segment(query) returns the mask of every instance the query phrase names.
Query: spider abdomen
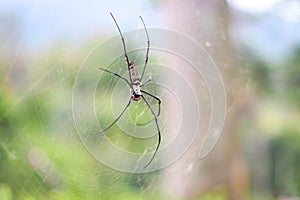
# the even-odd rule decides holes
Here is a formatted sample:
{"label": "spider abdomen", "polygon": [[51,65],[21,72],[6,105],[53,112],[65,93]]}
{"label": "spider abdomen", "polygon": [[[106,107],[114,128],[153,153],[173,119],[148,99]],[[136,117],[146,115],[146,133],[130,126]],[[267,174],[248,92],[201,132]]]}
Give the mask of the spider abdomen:
{"label": "spider abdomen", "polygon": [[134,67],[134,62],[130,61],[129,63],[130,69],[130,74],[132,81],[133,84],[136,84],[136,82],[140,82],[141,80],[139,75],[137,71],[136,70],[135,65]]}

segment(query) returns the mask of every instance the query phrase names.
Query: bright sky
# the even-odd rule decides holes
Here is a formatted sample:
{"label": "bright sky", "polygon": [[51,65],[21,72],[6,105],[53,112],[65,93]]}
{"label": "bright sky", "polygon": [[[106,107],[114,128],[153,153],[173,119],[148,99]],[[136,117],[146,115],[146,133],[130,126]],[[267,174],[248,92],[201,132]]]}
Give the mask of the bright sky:
{"label": "bright sky", "polygon": [[73,1],[65,0],[0,0],[0,19],[4,16],[13,17],[17,19],[18,25],[18,31],[17,35],[21,35],[21,39],[20,42],[32,47],[49,42],[54,38],[63,39],[64,36],[69,39],[76,38],[83,38],[90,34],[95,33],[106,34],[111,31],[115,31],[115,27],[110,16],[109,12],[113,13],[121,25],[122,31],[131,30],[137,28],[140,24],[138,16],[142,15],[148,26],[151,27],[155,21],[155,17],[149,15],[149,8],[146,8],[145,0],[132,0],[128,1],[118,0],[110,1],[88,0],[90,1],[74,0]]}
{"label": "bright sky", "polygon": [[260,13],[264,13],[270,10],[274,4],[278,2],[280,0],[263,0],[259,1],[251,0],[228,0],[229,3],[234,7],[240,10],[247,11],[245,12]]}

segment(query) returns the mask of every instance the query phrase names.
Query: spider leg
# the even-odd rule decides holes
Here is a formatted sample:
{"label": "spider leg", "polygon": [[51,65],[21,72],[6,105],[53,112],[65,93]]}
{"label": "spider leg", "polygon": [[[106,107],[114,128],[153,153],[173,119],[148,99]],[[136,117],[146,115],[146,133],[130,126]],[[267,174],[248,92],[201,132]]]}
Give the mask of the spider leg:
{"label": "spider leg", "polygon": [[151,106],[147,100],[142,94],[141,96],[146,103],[148,107],[152,113],[153,114],[157,129],[158,135],[158,143],[154,153],[151,159],[150,160],[144,167],[145,168],[152,162],[157,152],[161,142],[161,136],[160,129],[158,124],[157,117]]}
{"label": "spider leg", "polygon": [[148,61],[149,49],[150,45],[150,41],[147,29],[144,22],[142,17],[140,16],[139,16],[143,24],[147,38],[147,49],[146,53],[144,66],[143,69],[141,76],[141,81],[143,78],[144,74]]}
{"label": "spider leg", "polygon": [[160,114],[160,108],[161,102],[160,98],[159,98],[148,92],[143,90],[140,91],[150,96],[158,101],[158,107],[159,105],[158,109],[157,118]]}
{"label": "spider leg", "polygon": [[114,21],[117,27],[121,37],[123,47],[124,53],[124,54],[128,68],[129,78],[130,78],[130,82],[132,85],[132,79],[130,73],[130,67],[129,60],[126,49],[125,41],[122,33],[119,26],[118,25],[118,24],[112,13],[110,11],[110,14]]}
{"label": "spider leg", "polygon": [[113,126],[121,117],[129,106],[131,102],[132,99],[131,98],[130,96],[128,103],[127,104],[122,111],[118,116],[108,127],[101,131],[104,132]]}
{"label": "spider leg", "polygon": [[124,82],[125,80],[127,84],[131,87],[131,86],[128,80],[122,76],[116,73],[106,69],[99,67],[99,69],[114,75],[124,80]]}
{"label": "spider leg", "polygon": [[[159,117],[160,113],[161,108],[160,110],[161,101],[160,98],[159,98],[155,96],[150,93],[147,92],[143,90],[140,91],[155,99],[158,101],[158,112],[156,116]],[[136,124],[140,126],[146,125],[153,121],[154,120],[156,119],[152,119],[144,123],[142,123]]]}
{"label": "spider leg", "polygon": [[147,83],[151,82],[151,79],[152,81],[151,75],[148,80],[141,84],[140,87],[141,87],[147,84]]}

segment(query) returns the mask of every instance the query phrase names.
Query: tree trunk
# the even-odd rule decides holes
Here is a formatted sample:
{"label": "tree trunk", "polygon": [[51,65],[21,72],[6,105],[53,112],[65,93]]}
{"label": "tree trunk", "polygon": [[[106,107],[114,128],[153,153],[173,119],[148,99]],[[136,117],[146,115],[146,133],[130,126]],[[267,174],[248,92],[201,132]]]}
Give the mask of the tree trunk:
{"label": "tree trunk", "polygon": [[[238,114],[241,106],[239,99],[241,95],[239,82],[232,49],[228,32],[228,8],[226,2],[222,0],[179,0],[175,1],[169,0],[164,0],[161,4],[164,12],[167,17],[167,27],[190,37],[206,49],[208,53],[212,58],[220,71],[222,77],[225,84],[225,90],[227,98],[227,115],[223,131],[220,140],[211,153],[203,160],[198,160],[199,149],[201,138],[195,141],[188,151],[174,164],[169,168],[172,170],[166,170],[164,175],[165,179],[163,185],[168,193],[175,196],[180,196],[186,199],[194,199],[205,192],[213,190],[222,192],[231,199],[244,199],[247,187],[248,177],[242,154],[239,148],[238,129]],[[201,126],[200,131],[207,129],[211,114],[211,109],[201,111]],[[197,94],[201,100],[207,98]],[[166,108],[172,110],[172,103]],[[179,65],[174,64],[174,69]]]}

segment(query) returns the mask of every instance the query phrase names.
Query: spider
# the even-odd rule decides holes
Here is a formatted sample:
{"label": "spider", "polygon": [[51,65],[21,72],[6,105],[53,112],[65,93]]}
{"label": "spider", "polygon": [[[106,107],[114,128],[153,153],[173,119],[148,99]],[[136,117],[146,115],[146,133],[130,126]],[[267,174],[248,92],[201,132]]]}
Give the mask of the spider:
{"label": "spider", "polygon": [[[145,70],[148,62],[148,57],[149,53],[150,43],[148,32],[142,17],[139,16],[141,20],[144,27],[147,38],[147,47],[144,65],[141,75],[137,73],[134,62],[129,60],[126,49],[125,41],[120,28],[115,18],[111,12],[110,14],[116,25],[120,35],[123,47],[124,54],[128,69],[129,76],[129,80],[122,76],[116,73],[104,68],[100,67],[99,69],[111,74],[125,81],[130,88],[130,97],[126,105],[121,112],[109,126],[102,130],[104,132],[113,126],[121,117],[130,105],[132,100],[137,101],[144,100],[147,106],[150,110],[154,118],[154,119],[139,125],[144,125],[154,121],[156,125],[158,137],[158,142],[154,154],[148,162],[144,167],[145,168],[150,165],[154,158],[159,148],[161,141],[161,137],[160,128],[158,124],[158,119],[157,119],[160,114],[160,106],[161,102],[160,98],[159,98],[152,94],[148,92],[141,89],[143,85],[151,81],[151,77],[146,81],[142,84],[142,78],[143,80]],[[157,115],[154,111],[144,94],[150,97],[155,99],[158,103],[158,110]]]}

